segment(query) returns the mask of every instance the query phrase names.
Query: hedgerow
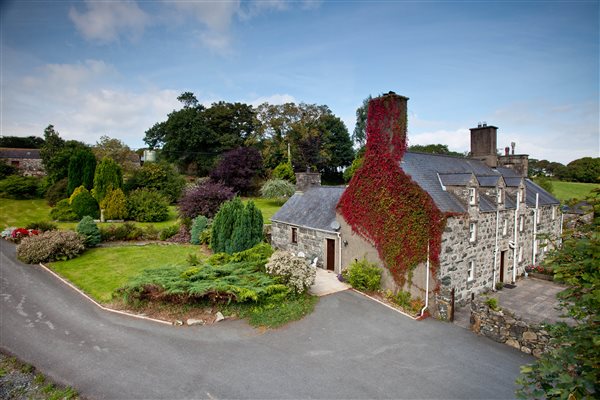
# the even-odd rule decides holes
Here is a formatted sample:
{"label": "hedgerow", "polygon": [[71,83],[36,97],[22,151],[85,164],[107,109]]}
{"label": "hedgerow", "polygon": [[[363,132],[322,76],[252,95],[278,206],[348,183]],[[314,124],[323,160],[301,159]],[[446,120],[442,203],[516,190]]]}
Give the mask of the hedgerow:
{"label": "hedgerow", "polygon": [[85,250],[84,239],[80,234],[72,231],[66,231],[54,230],[41,233],[40,235],[24,238],[19,246],[17,246],[17,257],[22,261],[30,264],[70,259],[75,257]]}

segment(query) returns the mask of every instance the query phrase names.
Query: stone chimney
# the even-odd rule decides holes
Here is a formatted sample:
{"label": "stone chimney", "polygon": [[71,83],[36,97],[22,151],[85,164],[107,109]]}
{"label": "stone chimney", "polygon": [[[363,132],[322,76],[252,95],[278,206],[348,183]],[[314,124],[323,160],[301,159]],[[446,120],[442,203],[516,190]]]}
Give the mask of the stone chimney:
{"label": "stone chimney", "polygon": [[509,155],[508,147],[506,147],[505,155],[498,157],[498,166],[514,169],[513,170],[523,177],[528,177],[528,155],[524,154],[515,154],[516,143],[511,141],[511,151]]}
{"label": "stone chimney", "polygon": [[486,123],[479,123],[477,128],[471,128],[471,157],[477,159],[484,161],[489,167],[495,168],[498,162],[497,149],[497,127],[489,125]]}
{"label": "stone chimney", "polygon": [[296,192],[304,192],[308,190],[313,187],[321,187],[321,174],[318,172],[312,172],[309,171],[305,172],[295,172],[296,180]]}

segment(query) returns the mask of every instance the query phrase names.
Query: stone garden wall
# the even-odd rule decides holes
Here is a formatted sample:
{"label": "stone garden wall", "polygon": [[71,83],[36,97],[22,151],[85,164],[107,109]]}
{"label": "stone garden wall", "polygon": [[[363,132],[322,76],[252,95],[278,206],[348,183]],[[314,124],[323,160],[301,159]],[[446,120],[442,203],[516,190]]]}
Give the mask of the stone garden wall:
{"label": "stone garden wall", "polygon": [[534,324],[523,320],[507,310],[501,310],[495,311],[489,308],[483,301],[477,299],[471,302],[471,330],[476,333],[487,337],[497,342],[506,344],[528,354],[538,357],[551,348],[549,342],[551,337],[549,333],[545,330],[543,325]]}

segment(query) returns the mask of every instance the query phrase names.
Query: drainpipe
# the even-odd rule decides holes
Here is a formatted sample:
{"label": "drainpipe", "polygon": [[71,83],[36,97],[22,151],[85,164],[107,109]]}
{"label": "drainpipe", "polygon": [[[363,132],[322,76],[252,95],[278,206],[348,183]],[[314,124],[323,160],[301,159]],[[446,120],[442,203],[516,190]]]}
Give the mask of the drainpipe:
{"label": "drainpipe", "polygon": [[537,221],[539,210],[538,208],[539,204],[539,193],[536,193],[536,203],[534,211],[533,237],[532,254],[532,265],[534,265],[535,267],[536,262],[536,258],[537,246],[536,242],[537,232]]}
{"label": "drainpipe", "polygon": [[337,233],[338,241],[338,256],[339,254],[338,261],[338,274],[341,274],[342,270],[342,246],[341,233],[339,232],[335,232]]}
{"label": "drainpipe", "polygon": [[514,237],[513,244],[514,242],[513,255],[513,274],[512,283],[514,284],[516,280],[517,255],[518,243],[518,213],[520,205],[520,193],[521,192],[517,191],[516,202],[516,206],[514,222]]}
{"label": "drainpipe", "polygon": [[499,209],[497,209],[496,214],[496,222],[495,243],[494,254],[493,273],[493,277],[492,290],[495,290],[496,284],[497,259],[498,247],[498,236],[499,214]]}
{"label": "drainpipe", "polygon": [[426,293],[425,304],[423,308],[421,309],[420,316],[422,316],[424,312],[428,307],[428,302],[429,294],[428,296],[429,290],[429,285],[430,265],[429,248],[429,244],[428,242],[427,250],[426,271]]}

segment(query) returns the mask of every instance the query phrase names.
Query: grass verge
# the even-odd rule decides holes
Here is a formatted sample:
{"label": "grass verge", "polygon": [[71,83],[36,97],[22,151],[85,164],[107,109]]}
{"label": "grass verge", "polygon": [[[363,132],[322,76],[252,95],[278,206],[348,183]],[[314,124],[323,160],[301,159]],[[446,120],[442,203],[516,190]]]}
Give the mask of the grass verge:
{"label": "grass verge", "polygon": [[67,279],[100,303],[106,303],[111,301],[113,292],[127,283],[130,279],[139,274],[144,270],[162,267],[166,265],[184,265],[188,255],[193,254],[200,256],[205,255],[201,247],[189,245],[155,245],[137,246],[129,246],[102,248],[96,248],[88,250],[80,257],[65,261],[54,262],[49,265],[51,269]]}
{"label": "grass verge", "polygon": [[256,207],[260,209],[263,215],[264,222],[269,223],[272,216],[280,209],[282,205],[279,201],[275,200],[262,198],[258,197],[254,197],[250,198],[244,198],[243,201],[246,202],[252,200],[256,206]]}
{"label": "grass verge", "polygon": [[34,367],[28,364],[23,363],[13,357],[0,353],[0,398],[7,399],[58,400],[60,399],[69,400],[79,399],[78,392],[71,387],[63,387],[48,381],[44,375],[36,372]]}

